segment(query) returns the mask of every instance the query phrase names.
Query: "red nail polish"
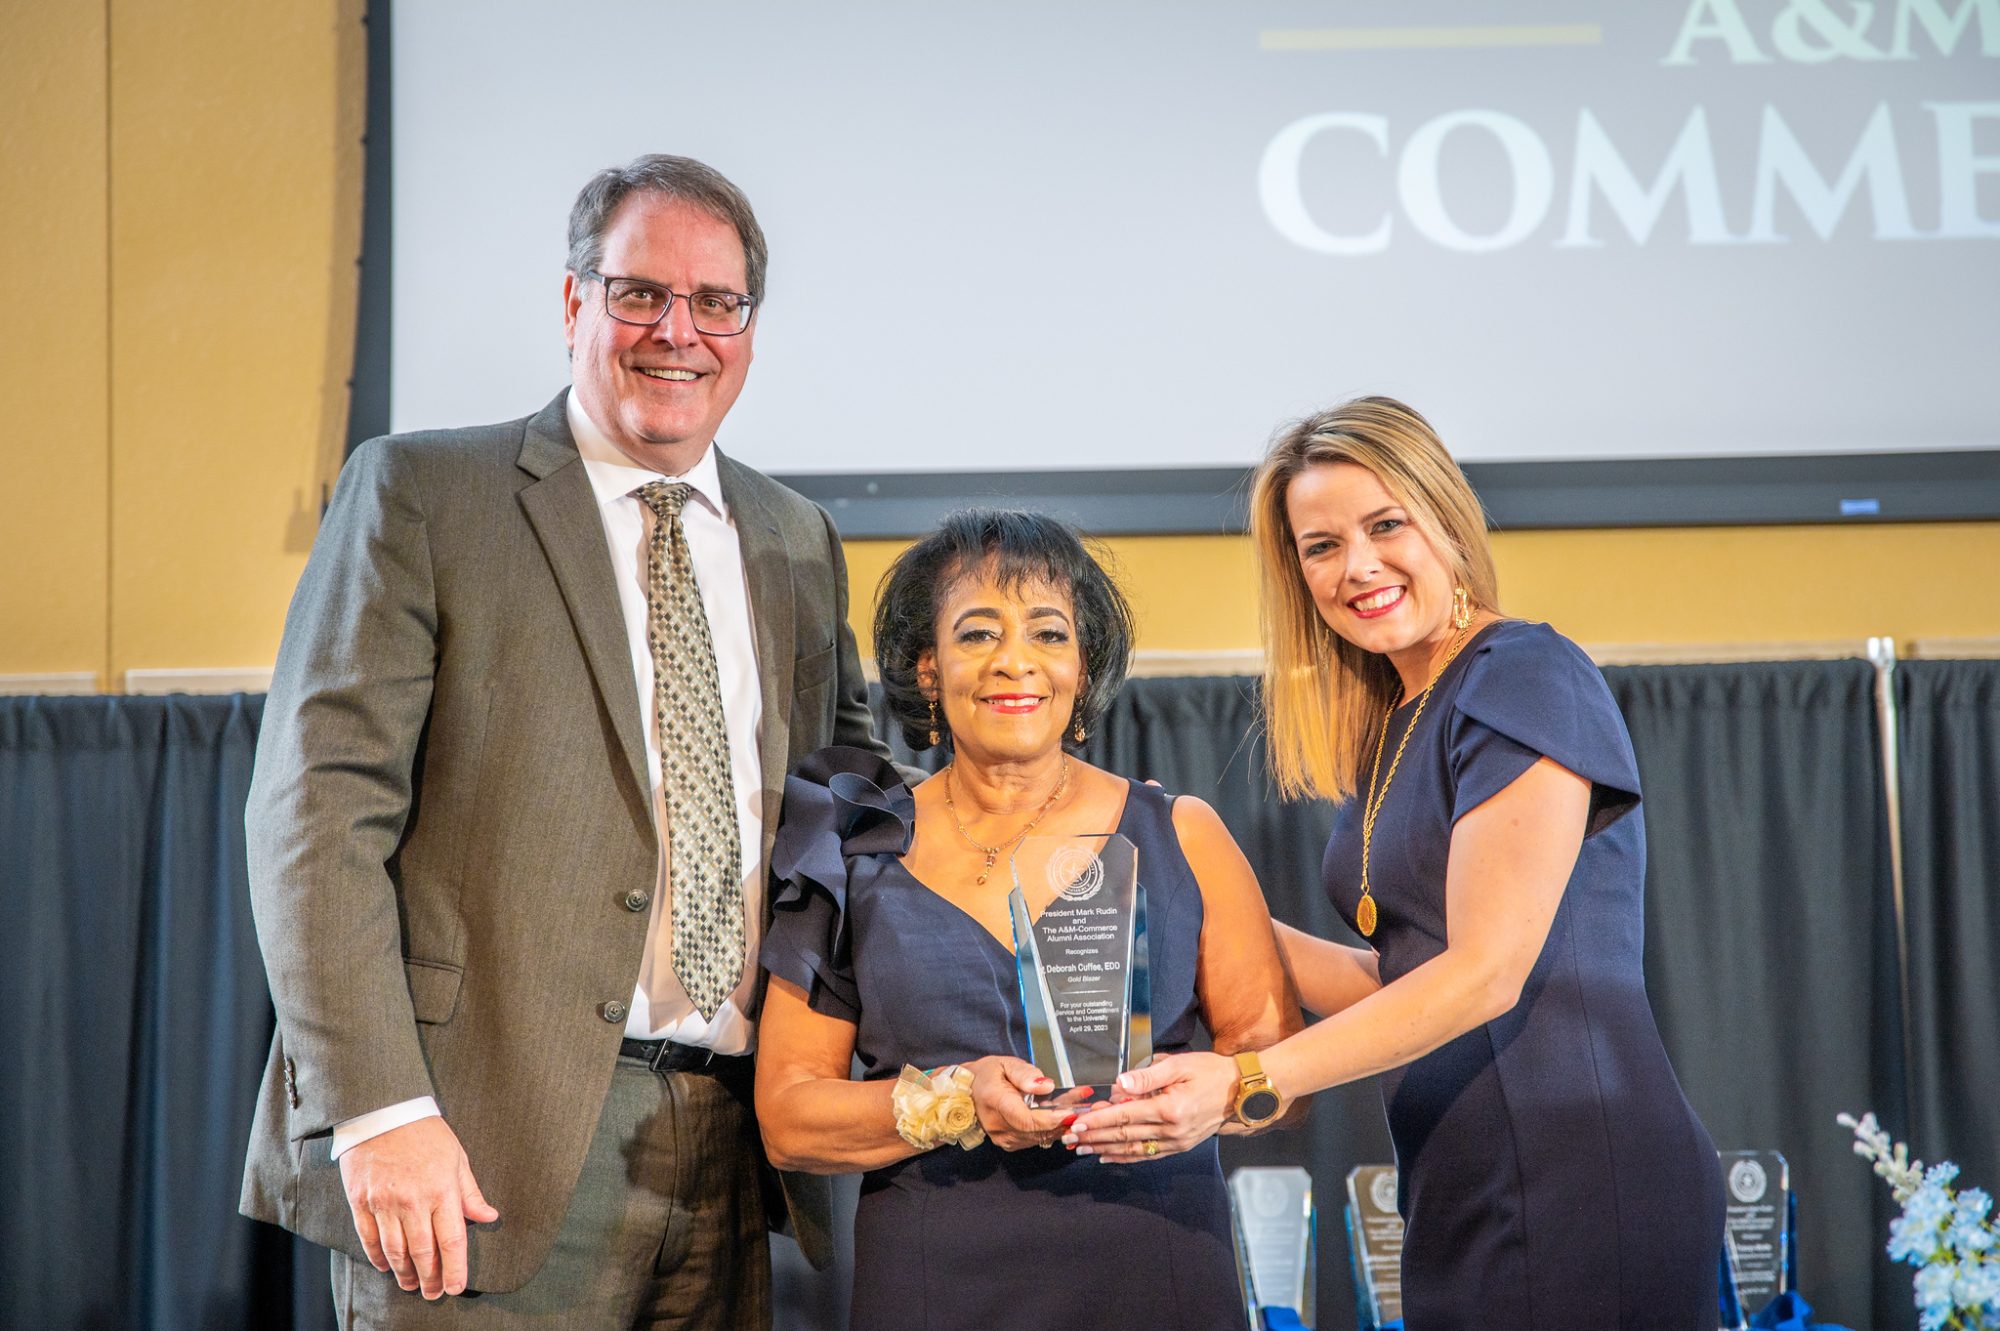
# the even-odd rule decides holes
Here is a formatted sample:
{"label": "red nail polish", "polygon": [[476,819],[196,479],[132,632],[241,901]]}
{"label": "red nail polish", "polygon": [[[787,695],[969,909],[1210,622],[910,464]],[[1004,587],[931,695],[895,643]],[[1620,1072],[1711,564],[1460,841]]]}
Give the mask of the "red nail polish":
{"label": "red nail polish", "polygon": [[1064,1119],[1060,1125],[1061,1128],[1066,1130],[1077,1121],[1079,1115],[1074,1112],[1070,1112]]}

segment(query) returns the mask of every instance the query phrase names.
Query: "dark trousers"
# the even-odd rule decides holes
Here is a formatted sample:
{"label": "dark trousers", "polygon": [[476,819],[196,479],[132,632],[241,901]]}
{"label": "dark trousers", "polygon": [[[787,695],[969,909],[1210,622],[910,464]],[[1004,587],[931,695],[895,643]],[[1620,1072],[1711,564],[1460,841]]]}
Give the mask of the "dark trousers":
{"label": "dark trousers", "polygon": [[507,1293],[479,1293],[429,1302],[399,1288],[393,1277],[337,1252],[332,1257],[333,1296],[343,1331],[425,1331],[445,1327],[477,1331],[623,1331],[634,1327],[680,1331],[768,1331],[771,1325],[770,1266],[748,1066],[724,1076],[687,1072],[656,1073],[639,1061],[621,1058],[575,1192],[548,1261],[521,1289]]}

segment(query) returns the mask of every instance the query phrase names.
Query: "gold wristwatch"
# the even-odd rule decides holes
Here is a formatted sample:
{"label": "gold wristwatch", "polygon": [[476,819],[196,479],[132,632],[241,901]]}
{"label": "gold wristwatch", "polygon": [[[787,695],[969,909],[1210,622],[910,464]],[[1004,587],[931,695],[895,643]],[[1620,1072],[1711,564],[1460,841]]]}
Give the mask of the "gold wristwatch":
{"label": "gold wristwatch", "polygon": [[1233,1056],[1239,1070],[1239,1083],[1233,1106],[1233,1116],[1239,1123],[1252,1128],[1262,1127],[1278,1117],[1282,1108],[1281,1098],[1262,1069],[1259,1054],[1246,1050]]}

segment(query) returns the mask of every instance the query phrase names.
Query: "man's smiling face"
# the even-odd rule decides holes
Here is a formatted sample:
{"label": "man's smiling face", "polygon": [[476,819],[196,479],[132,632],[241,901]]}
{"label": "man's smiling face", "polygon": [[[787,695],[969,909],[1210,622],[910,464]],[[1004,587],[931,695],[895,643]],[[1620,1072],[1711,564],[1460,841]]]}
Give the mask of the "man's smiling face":
{"label": "man's smiling face", "polygon": [[[572,273],[565,280],[565,333],[570,350],[573,388],[589,418],[633,461],[673,476],[683,473],[698,461],[740,393],[752,356],[756,321],[734,337],[705,334],[694,329],[687,302],[677,297],[658,324],[642,327],[613,320],[605,311],[603,282]],[[710,291],[746,292],[746,258],[735,226],[695,205],[654,193],[638,192],[622,202],[604,236],[599,271],[605,275],[643,279],[682,294]]]}

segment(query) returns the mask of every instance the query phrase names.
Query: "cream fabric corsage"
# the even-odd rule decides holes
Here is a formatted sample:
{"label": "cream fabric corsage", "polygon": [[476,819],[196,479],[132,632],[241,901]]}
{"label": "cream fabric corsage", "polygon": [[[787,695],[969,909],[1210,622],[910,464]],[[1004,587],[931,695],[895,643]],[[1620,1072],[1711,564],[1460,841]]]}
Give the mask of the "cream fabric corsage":
{"label": "cream fabric corsage", "polygon": [[981,1144],[986,1136],[970,1092],[974,1074],[970,1069],[957,1064],[928,1074],[905,1064],[891,1096],[897,1132],[907,1142],[922,1151],[950,1142],[968,1151]]}

